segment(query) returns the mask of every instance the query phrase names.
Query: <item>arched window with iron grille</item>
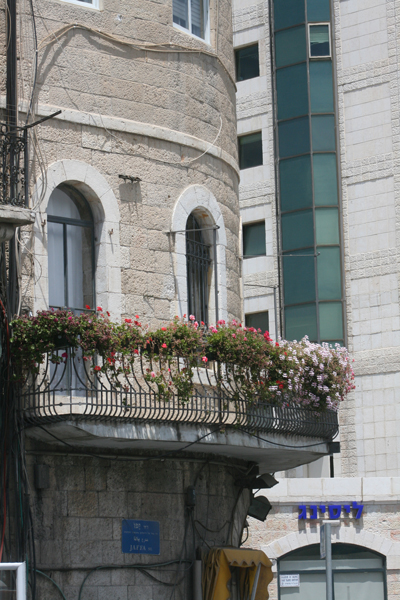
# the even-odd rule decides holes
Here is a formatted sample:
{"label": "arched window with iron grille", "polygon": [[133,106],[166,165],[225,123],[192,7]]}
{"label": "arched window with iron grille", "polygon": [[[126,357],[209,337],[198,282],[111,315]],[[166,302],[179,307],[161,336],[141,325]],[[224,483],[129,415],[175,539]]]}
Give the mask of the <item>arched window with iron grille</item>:
{"label": "arched window with iron grille", "polygon": [[192,212],[187,221],[186,228],[186,250],[187,272],[188,302],[188,314],[196,317],[197,321],[203,321],[206,325],[208,322],[209,288],[209,276],[211,263],[210,252],[210,246],[205,243],[201,226]]}

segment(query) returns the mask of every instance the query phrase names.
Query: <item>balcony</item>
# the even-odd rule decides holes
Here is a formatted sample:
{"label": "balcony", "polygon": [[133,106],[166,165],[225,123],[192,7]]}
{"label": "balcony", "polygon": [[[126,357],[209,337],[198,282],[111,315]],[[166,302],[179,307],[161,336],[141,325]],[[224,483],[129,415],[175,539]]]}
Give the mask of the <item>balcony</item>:
{"label": "balcony", "polygon": [[[291,468],[315,460],[328,453],[328,444],[338,433],[337,413],[331,409],[319,412],[296,405],[296,398],[274,399],[267,403],[248,397],[232,366],[212,360],[206,366],[193,368],[190,392],[183,398],[176,387],[173,378],[162,383],[148,375],[160,373],[161,361],[156,357],[140,353],[125,372],[112,376],[101,371],[102,359],[83,357],[81,350],[63,349],[46,355],[38,373],[28,373],[23,381],[17,384],[21,415],[26,424],[28,435],[46,442],[84,447],[124,449],[173,451],[180,450],[233,457],[254,461],[270,472]],[[169,360],[167,373],[184,373],[184,359],[174,358]]]}

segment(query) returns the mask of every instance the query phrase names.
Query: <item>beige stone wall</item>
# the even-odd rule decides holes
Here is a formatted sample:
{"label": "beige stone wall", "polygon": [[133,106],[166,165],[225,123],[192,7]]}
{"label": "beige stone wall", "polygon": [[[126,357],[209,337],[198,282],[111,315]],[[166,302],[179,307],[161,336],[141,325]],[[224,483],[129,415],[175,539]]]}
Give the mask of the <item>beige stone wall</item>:
{"label": "beige stone wall", "polygon": [[[177,287],[174,242],[164,232],[170,230],[174,206],[186,188],[193,184],[203,185],[217,200],[226,231],[226,292],[220,302],[224,317],[241,317],[237,149],[231,3],[227,0],[210,2],[210,45],[173,27],[172,0],[155,3],[145,0],[118,3],[103,1],[100,10],[57,0],[33,0],[39,48],[37,79],[32,120],[62,109],[62,115],[37,127],[30,140],[30,191],[38,216],[35,230],[24,233],[24,274],[22,307],[26,310],[42,308],[46,301],[47,262],[46,257],[47,232],[40,184],[48,188],[53,166],[64,160],[79,161],[96,169],[116,199],[118,214],[109,225],[105,223],[98,242],[118,247],[118,277],[104,273],[105,264],[98,265],[98,290],[114,291],[121,285],[121,300],[116,313],[126,317],[139,312],[142,322],[161,323],[177,313]],[[21,122],[25,118],[32,91],[34,47],[30,4],[19,3],[19,93]],[[140,177],[139,184],[123,183],[119,174]],[[74,185],[82,179],[69,174],[67,179]],[[89,190],[89,201],[101,203]],[[6,107],[4,94],[0,99],[0,108]],[[119,234],[113,224],[116,220],[119,224]],[[41,293],[44,301],[36,302]],[[75,26],[66,32],[62,28]]]}

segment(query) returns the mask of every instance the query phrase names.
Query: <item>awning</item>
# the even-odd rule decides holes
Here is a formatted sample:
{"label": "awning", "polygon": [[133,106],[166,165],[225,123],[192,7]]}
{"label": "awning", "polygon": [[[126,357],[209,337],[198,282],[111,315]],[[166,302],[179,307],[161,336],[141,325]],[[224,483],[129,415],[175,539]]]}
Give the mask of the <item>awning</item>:
{"label": "awning", "polygon": [[272,564],[264,552],[259,550],[226,548],[212,548],[203,559],[203,574],[202,578],[203,600],[229,600],[230,594],[227,585],[232,575],[230,567],[236,567],[240,569],[240,585],[241,599],[250,598],[257,570],[258,565],[260,565],[260,570],[255,600],[268,600],[269,596],[267,587],[273,578],[272,570],[271,568]]}

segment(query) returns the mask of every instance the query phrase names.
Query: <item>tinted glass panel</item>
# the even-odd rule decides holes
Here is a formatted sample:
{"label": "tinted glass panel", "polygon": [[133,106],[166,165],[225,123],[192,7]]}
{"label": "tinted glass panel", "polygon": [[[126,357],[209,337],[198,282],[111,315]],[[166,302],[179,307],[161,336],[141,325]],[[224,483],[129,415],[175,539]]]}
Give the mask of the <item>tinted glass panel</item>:
{"label": "tinted glass panel", "polygon": [[302,211],[283,215],[281,220],[282,224],[282,242],[283,250],[289,250],[293,249],[313,246],[314,242],[313,223],[313,215],[311,210],[305,210],[307,211]]}
{"label": "tinted glass panel", "polygon": [[248,327],[253,327],[257,329],[261,328],[262,332],[269,331],[269,318],[268,311],[263,312],[248,314],[245,315],[245,325]]}
{"label": "tinted glass panel", "polygon": [[338,213],[338,209],[334,208],[319,208],[315,210],[316,220],[316,241],[317,245],[324,244],[339,244],[339,232]]}
{"label": "tinted glass panel", "polygon": [[309,66],[310,74],[310,86],[311,110],[313,113],[334,112],[333,96],[332,61],[323,61],[312,61]]}
{"label": "tinted glass panel", "polygon": [[[311,248],[310,250],[303,250],[297,255],[283,256],[283,263],[284,293],[284,300],[285,304],[295,304],[315,301],[315,277],[314,252]],[[310,254],[310,256],[304,256],[304,254]]]}
{"label": "tinted glass panel", "polygon": [[[285,600],[319,600],[324,598],[326,593],[326,584],[325,573],[312,574],[310,573],[300,573],[300,586],[296,588],[292,587],[293,588],[280,587],[280,597]],[[344,600],[345,596],[341,599]]]}
{"label": "tinted glass panel", "polygon": [[304,118],[296,119],[280,123],[278,126],[279,148],[280,157],[287,157],[306,153],[310,150],[309,127],[309,123],[308,116]]}
{"label": "tinted glass panel", "polygon": [[203,0],[191,0],[191,30],[193,34],[199,37],[204,38],[204,11]]}
{"label": "tinted glass panel", "polygon": [[330,56],[329,25],[310,25],[310,57],[319,57]]}
{"label": "tinted glass panel", "polygon": [[317,341],[317,335],[316,304],[307,304],[309,305],[304,305],[285,308],[285,337],[289,340],[300,340],[306,335],[308,335],[311,341]]}
{"label": "tinted glass panel", "polygon": [[236,71],[237,81],[241,81],[257,77],[259,76],[259,60],[258,43],[253,45],[235,50],[236,66]]}
{"label": "tinted glass panel", "polygon": [[312,206],[311,160],[309,155],[281,161],[279,165],[280,179],[280,187],[281,209],[283,211],[293,210]]}
{"label": "tinted glass panel", "polygon": [[330,9],[329,0],[307,0],[307,17],[308,21],[312,21],[321,22],[330,20]]}
{"label": "tinted glass panel", "polygon": [[305,20],[304,0],[274,0],[274,26],[275,30],[280,29],[301,23]]}
{"label": "tinted glass panel", "polygon": [[58,223],[48,222],[48,247],[49,291],[49,305],[60,307],[67,305],[67,300],[65,292],[64,265],[63,225]]}
{"label": "tinted glass panel", "polygon": [[338,204],[337,183],[336,158],[336,154],[315,154],[313,158],[314,195],[315,205],[323,205]]}
{"label": "tinted glass panel", "polygon": [[349,597],[353,600],[371,600],[372,597],[375,600],[385,600],[384,588],[383,573],[367,573],[336,573],[334,576],[334,586],[335,598],[344,598]]}
{"label": "tinted glass panel", "polygon": [[326,248],[322,247],[318,247],[317,250],[318,254],[317,259],[318,287],[319,300],[341,300],[341,272],[340,247],[330,247]]}
{"label": "tinted glass panel", "polygon": [[266,254],[265,222],[266,221],[262,221],[262,222],[246,225],[243,226],[243,255],[246,257],[264,255]]}
{"label": "tinted glass panel", "polygon": [[326,116],[312,116],[312,142],[314,151],[335,151],[335,123],[333,115],[328,115]]}
{"label": "tinted glass panel", "polygon": [[188,29],[188,0],[173,0],[173,22],[187,29]]}
{"label": "tinted glass panel", "polygon": [[308,97],[307,68],[306,63],[301,64],[277,70],[276,75],[277,93],[278,111],[278,119],[285,119],[308,114]]}
{"label": "tinted glass panel", "polygon": [[320,337],[322,341],[336,339],[343,339],[343,327],[342,306],[342,302],[323,303],[319,304]]}
{"label": "tinted glass panel", "polygon": [[261,132],[256,133],[239,137],[239,163],[240,169],[244,169],[262,165],[263,161]]}
{"label": "tinted glass panel", "polygon": [[303,26],[279,32],[275,35],[276,67],[281,67],[295,63],[299,63],[306,60],[306,46],[305,27]]}

